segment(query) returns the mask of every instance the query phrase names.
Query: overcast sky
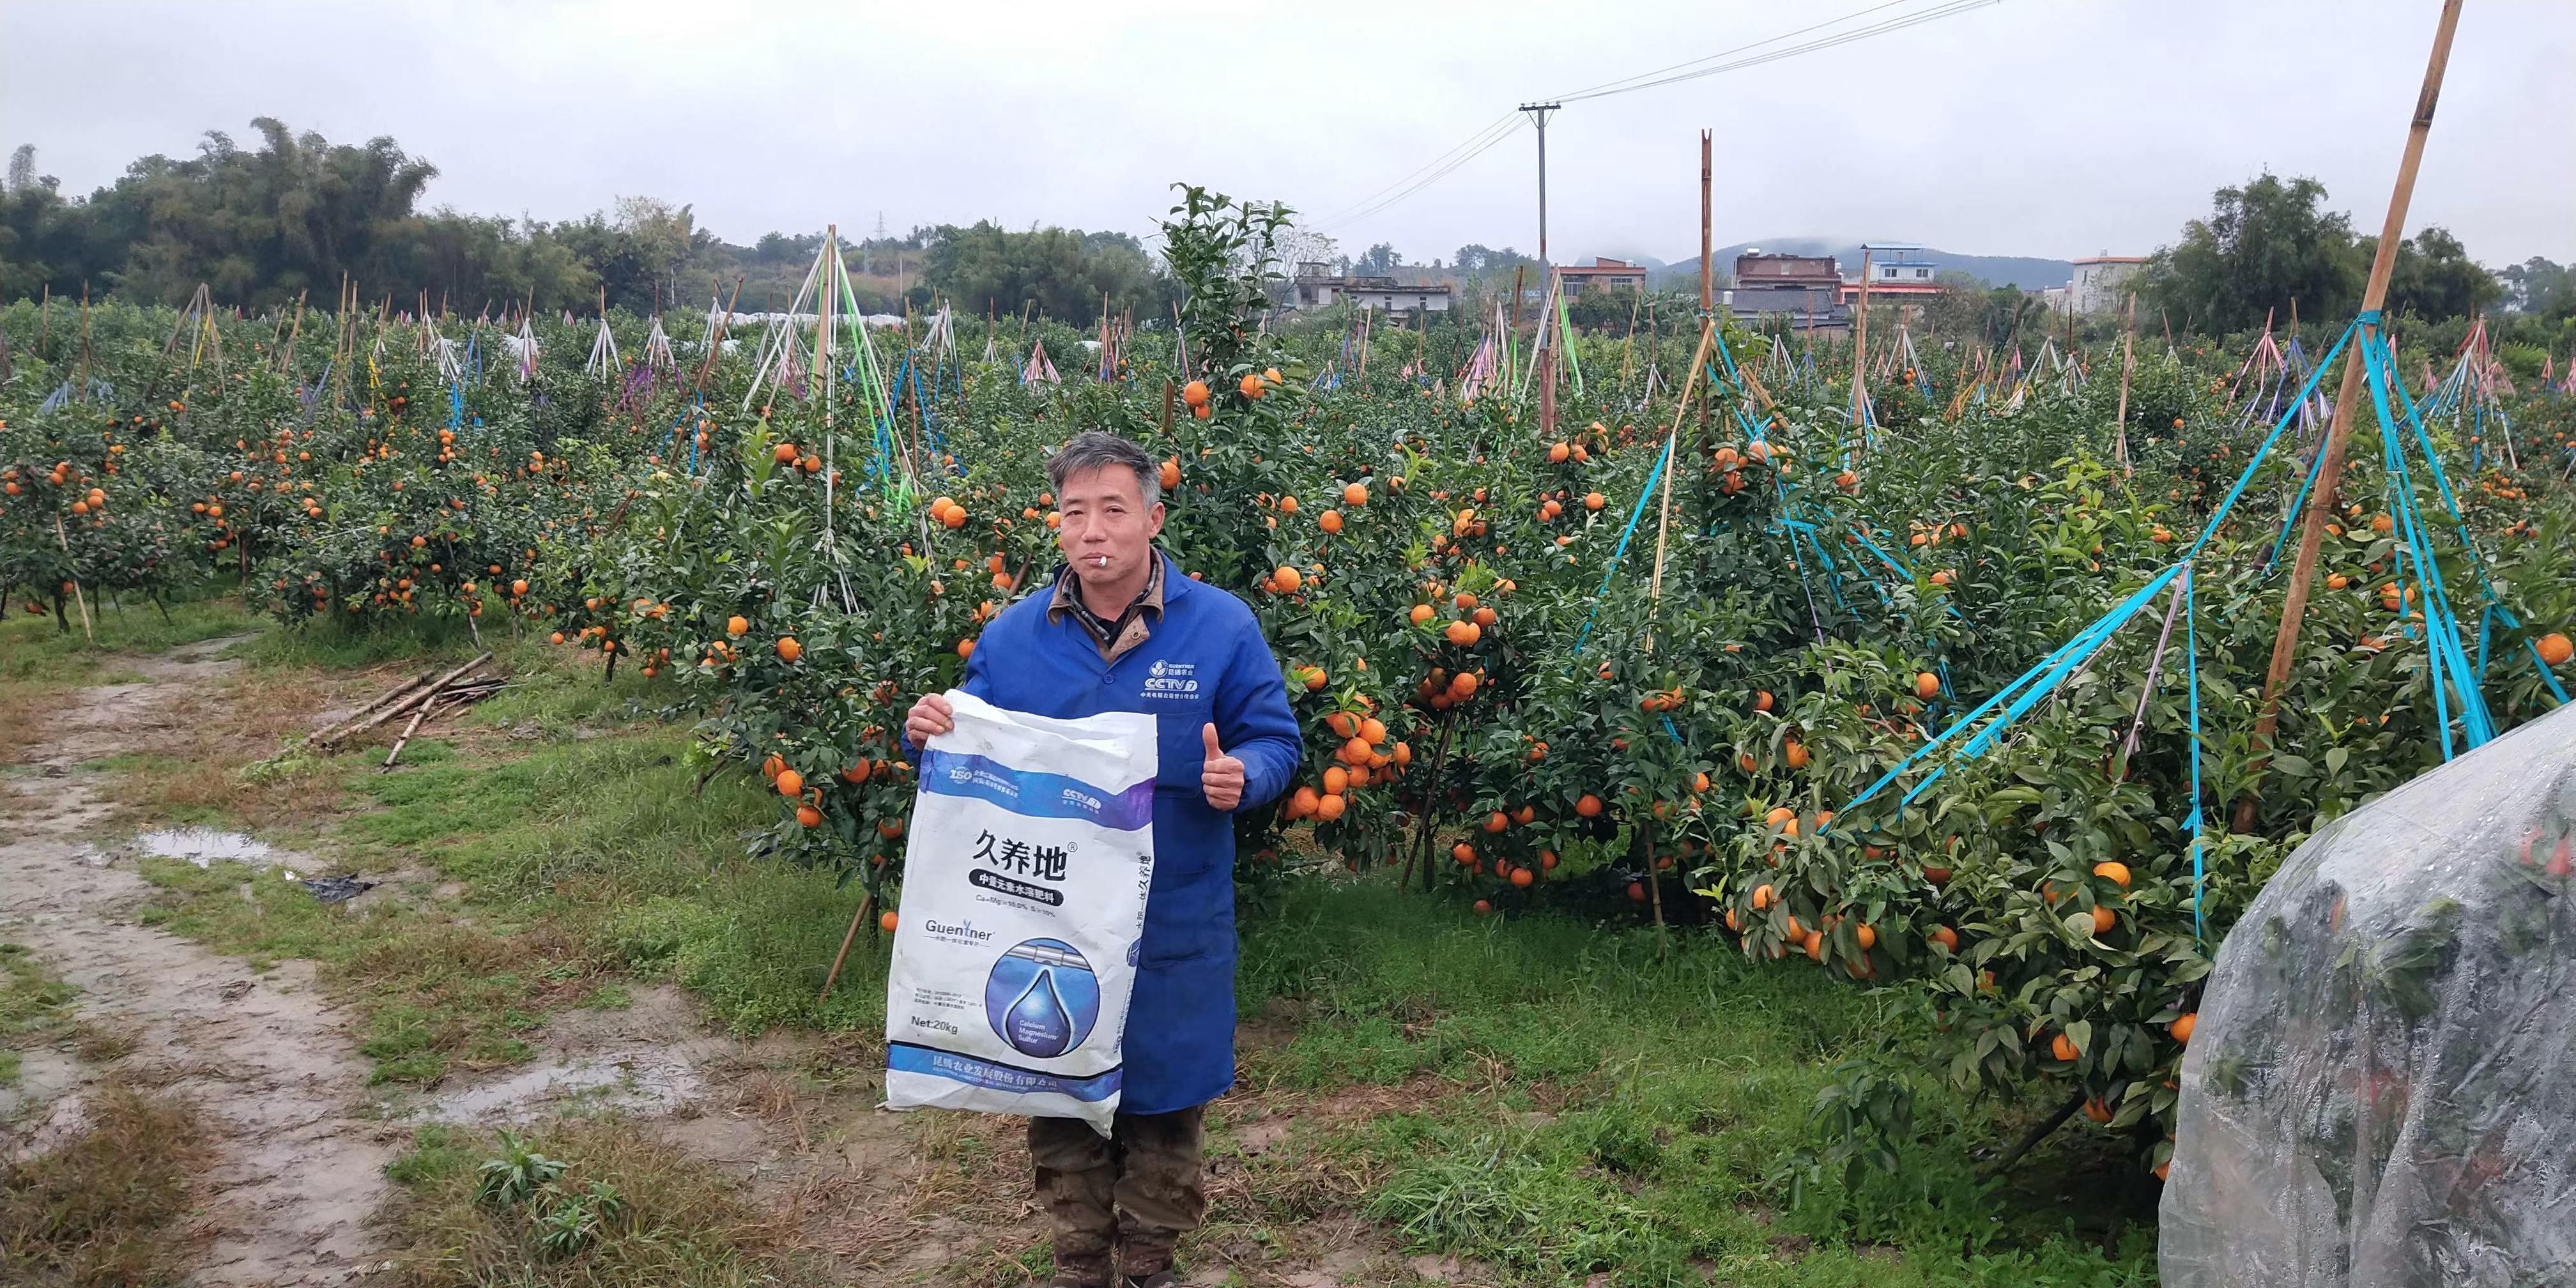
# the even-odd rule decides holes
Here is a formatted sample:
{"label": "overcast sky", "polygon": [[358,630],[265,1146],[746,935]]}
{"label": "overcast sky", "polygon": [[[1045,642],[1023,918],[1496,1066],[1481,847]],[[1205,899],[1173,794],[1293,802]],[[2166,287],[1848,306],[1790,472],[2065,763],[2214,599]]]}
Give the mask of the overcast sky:
{"label": "overcast sky", "polygon": [[[430,204],[562,220],[637,194],[694,204],[702,225],[735,242],[837,222],[847,231],[988,218],[1151,233],[1177,179],[1289,203],[1317,218],[1352,209],[1526,100],[1561,95],[1856,12],[1884,0],[1595,0],[1591,3],[1111,0],[1108,5],[472,0],[435,4],[0,0],[0,145],[36,144],[40,169],[85,194],[147,152],[189,155],[208,128],[255,140],[249,119],[265,113],[344,142],[385,134],[440,167]],[[1553,254],[1696,254],[1698,129],[1718,130],[1716,243],[1799,235],[1920,242],[1962,254],[2148,253],[2207,207],[2212,189],[2270,170],[2317,176],[2365,232],[2379,227],[2438,11],[2434,0],[2007,0],[1993,7],[1769,66],[1571,105],[1550,125],[1550,237]],[[2469,0],[2408,226],[2447,225],[2487,264],[2576,256],[2576,2]],[[1535,137],[1524,129],[1401,204],[1325,229],[1351,253],[1382,239],[1420,262],[1473,242],[1535,248]],[[1905,0],[1879,17],[1937,8],[1942,0]]]}

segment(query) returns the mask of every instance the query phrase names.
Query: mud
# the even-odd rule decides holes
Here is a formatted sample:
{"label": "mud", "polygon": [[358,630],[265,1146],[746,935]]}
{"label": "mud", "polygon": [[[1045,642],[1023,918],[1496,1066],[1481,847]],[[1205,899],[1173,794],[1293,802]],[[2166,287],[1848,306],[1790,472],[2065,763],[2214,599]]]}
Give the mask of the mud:
{"label": "mud", "polygon": [[[10,776],[5,787],[25,798],[0,857],[0,934],[29,946],[48,967],[82,990],[76,1004],[84,1020],[132,1037],[134,1046],[117,1064],[126,1078],[163,1087],[198,1104],[216,1154],[198,1223],[212,1233],[196,1282],[210,1286],[344,1284],[365,1267],[377,1244],[363,1223],[385,1198],[384,1168],[401,1137],[365,1110],[368,1065],[353,1051],[339,1014],[313,987],[310,963],[289,963],[263,976],[180,938],[137,924],[131,915],[150,890],[127,858],[94,845],[112,809],[101,776],[80,766],[103,757],[150,748],[177,728],[168,708],[178,697],[219,684],[239,663],[215,659],[234,639],[194,644],[136,666],[149,681],[80,690],[27,755],[40,772]],[[106,1070],[50,1058],[31,1061],[12,1129],[14,1148],[32,1148],[80,1120],[82,1101]]]}

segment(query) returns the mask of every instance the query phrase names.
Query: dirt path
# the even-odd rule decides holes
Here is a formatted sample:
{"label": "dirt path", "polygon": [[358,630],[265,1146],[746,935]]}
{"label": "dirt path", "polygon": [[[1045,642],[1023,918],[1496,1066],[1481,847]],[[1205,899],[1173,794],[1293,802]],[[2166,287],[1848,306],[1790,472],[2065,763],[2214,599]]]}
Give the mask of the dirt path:
{"label": "dirt path", "polygon": [[[120,1063],[126,1078],[164,1087],[198,1104],[217,1153],[200,1222],[212,1237],[196,1281],[210,1286],[343,1284],[367,1264],[376,1242],[362,1224],[386,1196],[383,1169],[402,1134],[363,1114],[368,1071],[334,1010],[313,986],[310,962],[290,962],[260,977],[240,962],[134,922],[129,914],[150,889],[126,858],[104,854],[86,842],[110,813],[102,777],[79,766],[107,755],[150,748],[174,729],[173,699],[211,686],[240,667],[213,657],[234,641],[213,639],[137,665],[149,682],[81,689],[27,757],[35,772],[8,781],[26,800],[0,852],[0,934],[30,947],[45,964],[81,990],[76,1006],[84,1020],[134,1043]],[[61,1092],[49,1107],[30,1110],[27,1124],[40,1133],[77,1121],[83,1094],[105,1071],[55,1063],[29,1089]]]}

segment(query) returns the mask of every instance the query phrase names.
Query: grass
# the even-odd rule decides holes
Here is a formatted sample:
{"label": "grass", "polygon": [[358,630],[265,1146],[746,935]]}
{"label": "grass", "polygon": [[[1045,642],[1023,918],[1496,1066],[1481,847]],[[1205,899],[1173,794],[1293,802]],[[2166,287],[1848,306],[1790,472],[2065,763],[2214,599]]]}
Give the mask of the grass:
{"label": "grass", "polygon": [[[1929,1132],[1902,1179],[1870,1174],[1851,1192],[1829,1177],[1792,1204],[1781,1171],[1835,1065],[1913,1023],[1866,992],[1804,970],[1748,963],[1700,932],[1682,932],[1667,959],[1643,931],[1564,915],[1489,919],[1371,878],[1292,881],[1275,909],[1247,916],[1238,994],[1249,1022],[1242,1090],[1218,1107],[1213,1148],[1226,1167],[1198,1254],[1261,1264],[1292,1253],[1306,1229],[1355,1229],[1382,1247],[1465,1258],[1502,1284],[2141,1284],[2153,1282],[2153,1191],[2116,1143],[2077,1123],[2001,1184],[1972,1175],[1968,1150],[2008,1139],[2034,1111],[1963,1103],[1924,1078],[1916,1113]],[[641,980],[670,980],[698,996],[715,1022],[745,1035],[778,1028],[860,1035],[844,1054],[864,1066],[883,1020],[884,948],[864,941],[828,1003],[815,996],[859,896],[831,875],[746,856],[747,835],[777,823],[776,800],[737,774],[699,786],[683,721],[662,719],[668,690],[625,677],[610,686],[567,651],[494,639],[499,666],[524,682],[407,750],[402,773],[376,773],[374,753],[311,754],[224,771],[238,799],[194,806],[210,819],[254,817],[280,795],[305,803],[287,818],[334,869],[398,875],[407,895],[346,912],[246,868],[146,864],[160,891],[145,917],[256,962],[309,956],[353,1007],[379,1080],[417,1083],[526,1058],[528,1035],[556,1008],[619,1004]],[[400,1167],[413,1283],[733,1283],[774,1269],[783,1238],[707,1196],[710,1226],[658,1225],[632,1249],[547,1260],[510,1221],[458,1197],[485,1140],[432,1132]],[[360,665],[376,689],[474,649],[454,631],[356,639],[318,626],[249,644],[246,685],[342,682]],[[612,1122],[549,1127],[544,1143],[619,1187],[715,1185]],[[984,1148],[925,1160],[956,1182],[1020,1193],[1026,1179]],[[1023,1244],[999,1227],[975,1280],[1016,1283]],[[1282,1115],[1286,1136],[1256,1151],[1225,1144],[1247,1116]]]}
{"label": "grass", "polygon": [[[1829,1183],[1792,1209],[1775,1177],[1781,1158],[1805,1142],[1808,1113],[1837,1060],[1870,1048],[1896,1019],[1868,994],[1799,970],[1757,966],[1709,940],[1686,937],[1673,957],[1658,961],[1650,934],[1556,918],[1480,919],[1368,882],[1305,885],[1277,917],[1247,925],[1240,1000],[1296,1015],[1294,1037],[1247,1062],[1247,1077],[1266,1090],[1325,1091],[1360,1083],[1408,1089],[1402,1108],[1371,1114],[1269,1166],[1289,1171],[1325,1158],[1371,1181],[1360,1207],[1412,1250],[1468,1256],[1537,1283],[1573,1283],[1602,1272],[1618,1285],[1853,1283],[2129,1284],[2153,1282],[2153,1197],[2111,1196],[2126,1161],[2105,1165],[2103,1137],[2075,1138],[2031,1164],[2048,1190],[2080,1196],[2084,1208],[2009,1203],[1969,1175],[1961,1143],[1991,1138],[2004,1124],[1931,1090],[1917,1112],[1951,1134],[1918,1150],[1908,1182],[1872,1176],[1852,1195]],[[1257,1224],[1300,1216],[1259,1203],[1259,1187],[1235,1219]]]}
{"label": "grass", "polygon": [[94,608],[95,644],[74,624],[70,634],[59,633],[52,619],[23,614],[0,615],[0,763],[13,762],[42,736],[59,692],[73,686],[133,682],[141,678],[132,667],[134,659],[190,643],[259,630],[259,622],[247,615],[237,599],[208,599],[173,605],[167,618],[148,605],[119,610]]}
{"label": "grass", "polygon": [[207,1150],[191,1108],[111,1081],[89,1098],[82,1126],[52,1147],[22,1158],[0,1153],[0,1282],[37,1288],[143,1288],[182,1283],[193,1261],[197,1238],[185,1221],[191,1206],[191,1179],[207,1160]]}
{"label": "grass", "polygon": [[[797,1250],[792,1227],[748,1201],[738,1187],[671,1146],[654,1141],[631,1125],[613,1120],[564,1120],[540,1127],[517,1143],[566,1166],[555,1184],[561,1192],[508,1203],[477,1195],[482,1165],[509,1156],[509,1143],[488,1134],[443,1127],[423,1128],[388,1173],[403,1190],[389,1225],[398,1247],[392,1281],[417,1288],[484,1288],[495,1285],[546,1285],[557,1288],[748,1288],[754,1285],[821,1285],[827,1277]],[[566,1197],[592,1194],[602,1184],[616,1196],[591,1238],[574,1250],[551,1249],[541,1242],[544,1216],[562,1212]]]}
{"label": "grass", "polygon": [[22,944],[0,942],[0,1088],[17,1084],[21,1071],[20,1047],[32,1041],[47,1039],[69,1022],[70,1004],[78,989],[52,976]]}

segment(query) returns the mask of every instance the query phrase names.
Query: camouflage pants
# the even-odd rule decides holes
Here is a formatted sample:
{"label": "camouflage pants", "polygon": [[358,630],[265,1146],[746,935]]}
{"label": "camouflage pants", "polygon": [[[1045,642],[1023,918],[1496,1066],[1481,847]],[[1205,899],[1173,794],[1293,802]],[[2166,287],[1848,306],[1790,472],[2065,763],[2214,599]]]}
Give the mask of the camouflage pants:
{"label": "camouflage pants", "polygon": [[1087,1124],[1075,1119],[1032,1118],[1028,1140],[1035,1167],[1035,1189],[1051,1218],[1056,1277],[1088,1285],[1110,1285],[1114,1273],[1141,1276],[1168,1269],[1176,1241],[1201,1223],[1206,1203],[1202,1180],[1202,1106],[1164,1114],[1116,1116],[1111,1137],[1104,1140]]}

